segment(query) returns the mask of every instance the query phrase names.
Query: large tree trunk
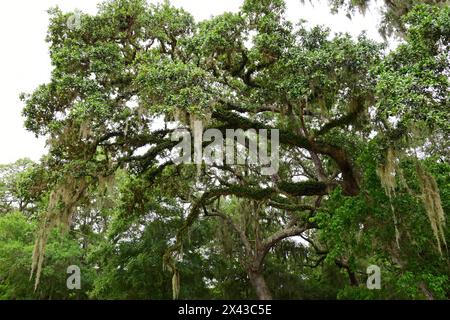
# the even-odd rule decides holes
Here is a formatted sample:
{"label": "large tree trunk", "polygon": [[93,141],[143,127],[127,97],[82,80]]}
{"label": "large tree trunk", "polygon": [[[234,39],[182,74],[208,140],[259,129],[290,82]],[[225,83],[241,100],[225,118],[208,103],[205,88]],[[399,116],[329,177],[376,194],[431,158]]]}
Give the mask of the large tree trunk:
{"label": "large tree trunk", "polygon": [[272,296],[270,291],[261,272],[249,271],[248,274],[251,283],[258,297],[258,299],[263,300],[272,300]]}

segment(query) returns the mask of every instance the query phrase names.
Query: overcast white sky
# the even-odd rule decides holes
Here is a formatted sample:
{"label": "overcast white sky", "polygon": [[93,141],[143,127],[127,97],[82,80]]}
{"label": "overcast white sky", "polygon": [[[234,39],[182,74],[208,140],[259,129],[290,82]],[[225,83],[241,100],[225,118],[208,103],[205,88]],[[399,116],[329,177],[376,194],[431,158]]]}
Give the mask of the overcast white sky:
{"label": "overcast white sky", "polygon": [[[43,138],[36,139],[33,134],[24,129],[21,113],[23,106],[18,97],[21,92],[31,93],[38,85],[49,81],[51,68],[47,45],[45,39],[48,23],[47,9],[57,5],[64,11],[78,9],[84,12],[94,14],[99,0],[15,0],[13,1],[2,1],[0,5],[0,38],[2,45],[0,51],[0,163],[8,163],[13,162],[20,158],[27,157],[37,161],[45,152],[45,142]],[[379,21],[378,11],[374,7],[363,17],[359,15],[350,20],[343,15],[337,16],[331,15],[326,0],[313,6],[306,1],[305,5],[301,4],[300,0],[287,0],[289,19],[296,22],[301,18],[307,20],[310,25],[320,24],[329,26],[334,32],[348,32],[355,36],[366,29],[370,38],[381,41],[376,29]],[[199,20],[228,11],[237,11],[244,0],[171,0],[172,5],[183,7]]]}

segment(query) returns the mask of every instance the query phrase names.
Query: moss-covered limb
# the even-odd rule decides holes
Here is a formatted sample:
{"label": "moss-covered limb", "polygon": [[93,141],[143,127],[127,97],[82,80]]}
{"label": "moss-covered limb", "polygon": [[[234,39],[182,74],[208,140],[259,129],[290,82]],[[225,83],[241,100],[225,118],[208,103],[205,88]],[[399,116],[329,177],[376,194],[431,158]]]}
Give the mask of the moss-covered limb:
{"label": "moss-covered limb", "polygon": [[305,181],[303,182],[281,182],[278,186],[279,189],[288,194],[294,196],[305,196],[320,195],[324,195],[328,194],[329,185],[323,182],[309,181]]}
{"label": "moss-covered limb", "polygon": [[272,188],[263,188],[249,187],[237,185],[230,185],[229,187],[224,189],[224,192],[230,195],[234,195],[238,197],[250,199],[255,200],[262,200],[267,199],[273,196],[273,195],[277,193],[276,189]]}
{"label": "moss-covered limb", "polygon": [[212,117],[229,126],[226,128],[233,129],[241,129],[245,130],[250,129],[275,129],[273,128],[268,128],[265,124],[248,119],[241,116],[228,110],[223,109],[219,109],[212,112]]}
{"label": "moss-covered limb", "polygon": [[226,195],[233,195],[237,197],[255,200],[276,199],[280,200],[281,197],[274,198],[280,191],[293,196],[298,197],[302,196],[323,195],[328,194],[330,185],[322,182],[310,181],[305,181],[303,182],[282,182],[275,188],[260,188],[251,186],[229,185],[226,187],[212,190],[205,193],[208,198]]}
{"label": "moss-covered limb", "polygon": [[314,134],[316,136],[324,135],[324,134],[337,127],[341,127],[354,123],[361,111],[362,110],[357,110],[346,114],[346,115],[336,119],[332,120],[331,121],[327,123]]}
{"label": "moss-covered limb", "polygon": [[144,179],[152,183],[164,170],[167,167],[174,164],[173,163],[172,161],[168,161],[160,165],[153,167],[145,172],[144,175]]}
{"label": "moss-covered limb", "polygon": [[223,104],[224,102],[224,108],[227,110],[232,111],[236,111],[242,113],[251,112],[249,113],[255,114],[265,112],[281,113],[281,109],[274,106],[266,106],[252,107],[250,108],[242,106],[235,105],[225,101],[220,100]]}
{"label": "moss-covered limb", "polygon": [[212,117],[224,123],[224,128],[229,129],[240,129],[244,130],[253,129],[259,130],[260,129],[265,129],[269,130],[278,129],[279,133],[280,143],[292,146],[303,148],[310,150],[312,146],[311,142],[306,138],[302,136],[297,135],[285,130],[272,127],[266,125],[262,123],[248,119],[227,110],[217,110],[212,113]]}
{"label": "moss-covered limb", "polygon": [[240,76],[240,77],[245,84],[246,85],[251,88],[260,88],[263,86],[258,83],[254,81],[253,76],[255,73],[263,70],[269,67],[275,63],[276,59],[273,60],[265,63],[258,63],[260,64],[250,66],[245,73]]}
{"label": "moss-covered limb", "polygon": [[123,137],[125,133],[121,131],[111,131],[98,138],[95,142],[96,145],[100,145],[112,138],[117,137]]}
{"label": "moss-covered limb", "polygon": [[156,158],[161,152],[165,150],[169,150],[176,146],[177,142],[174,142],[168,139],[165,139],[145,153],[144,155],[134,156],[126,156],[119,159],[119,161],[121,164],[133,162],[140,162],[141,167],[145,170],[147,168],[153,163]]}
{"label": "moss-covered limb", "polygon": [[271,206],[276,208],[293,212],[296,211],[313,211],[316,209],[313,207],[308,205],[296,204],[292,203],[290,199],[279,196],[275,196],[271,198],[271,200],[267,203]]}
{"label": "moss-covered limb", "polygon": [[[128,135],[121,131],[115,132],[110,132],[97,139],[94,146],[114,147],[123,146],[125,145],[130,148],[139,148],[147,145],[152,144],[158,143],[166,137],[172,130],[160,130],[149,133],[138,135],[134,135],[128,134]],[[112,138],[117,138],[117,141],[108,144],[108,140]]]}
{"label": "moss-covered limb", "polygon": [[[280,143],[287,145],[306,149],[319,154],[327,155],[334,160],[342,173],[344,182],[343,183],[343,188],[346,195],[357,195],[359,192],[359,185],[357,176],[353,167],[353,164],[349,155],[342,147],[330,144],[323,141],[312,141],[302,136],[300,136],[282,129],[279,129],[279,135]],[[211,114],[214,118],[224,123],[223,128],[232,129],[240,129],[247,130],[252,128],[255,129],[265,129],[270,130],[275,128],[265,125],[259,122],[248,119],[226,110],[216,110]]]}
{"label": "moss-covered limb", "polygon": [[355,122],[360,114],[366,109],[367,104],[366,100],[373,101],[373,96],[371,95],[367,98],[357,97],[352,100],[350,104],[350,109],[349,113],[343,116],[333,120],[327,123],[315,133],[315,137],[316,136],[322,135],[337,127],[342,127],[350,124]]}
{"label": "moss-covered limb", "polygon": [[261,267],[266,256],[270,249],[277,245],[281,241],[287,238],[300,235],[312,227],[307,223],[300,225],[299,226],[296,222],[292,222],[282,229],[277,231],[263,241],[257,258],[258,266]]}

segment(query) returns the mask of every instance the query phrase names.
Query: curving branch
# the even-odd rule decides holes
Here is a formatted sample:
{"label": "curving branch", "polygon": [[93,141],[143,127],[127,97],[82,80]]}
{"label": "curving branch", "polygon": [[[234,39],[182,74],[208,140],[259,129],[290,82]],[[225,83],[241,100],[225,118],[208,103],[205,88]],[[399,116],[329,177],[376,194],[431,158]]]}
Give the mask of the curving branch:
{"label": "curving branch", "polygon": [[[303,148],[316,153],[326,155],[333,159],[342,173],[343,179],[343,188],[345,194],[353,196],[359,194],[359,183],[349,154],[341,147],[320,141],[309,140],[307,138],[279,128],[279,135],[280,143],[289,146]],[[277,128],[271,127],[259,122],[241,116],[235,113],[225,110],[217,110],[212,113],[213,117],[223,123],[223,127],[218,129],[241,129],[245,130],[252,129],[263,129],[272,130]]]}

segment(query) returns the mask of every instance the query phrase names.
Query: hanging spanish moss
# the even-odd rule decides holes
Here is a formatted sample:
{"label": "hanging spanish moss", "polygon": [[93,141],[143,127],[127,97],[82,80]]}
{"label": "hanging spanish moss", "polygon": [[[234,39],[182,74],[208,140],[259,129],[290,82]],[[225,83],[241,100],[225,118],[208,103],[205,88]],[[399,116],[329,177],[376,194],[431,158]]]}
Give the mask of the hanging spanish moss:
{"label": "hanging spanish moss", "polygon": [[112,198],[105,196],[109,193],[114,193],[114,189],[116,185],[116,174],[114,171],[114,173],[106,175],[100,175],[96,178],[98,178],[98,192],[100,196],[99,199],[96,199],[96,203],[99,209],[103,207],[108,207],[112,206],[114,202],[110,200]]}
{"label": "hanging spanish moss", "polygon": [[167,271],[172,273],[172,290],[173,300],[177,300],[179,297],[181,286],[180,273],[176,265],[177,261],[182,253],[182,245],[177,246],[177,250],[169,253],[167,251],[163,258],[163,271]]}
{"label": "hanging spanish moss", "polygon": [[116,175],[117,174],[113,173],[112,174],[104,176],[105,175],[99,175],[98,178],[98,187],[99,193],[104,194],[105,194],[115,186],[116,179]]}
{"label": "hanging spanish moss", "polygon": [[180,274],[178,270],[174,270],[172,280],[172,288],[173,298],[174,300],[178,299],[180,291]]}
{"label": "hanging spanish moss", "polygon": [[395,195],[396,181],[396,176],[398,171],[400,171],[397,162],[397,158],[394,149],[390,147],[387,152],[384,163],[377,170],[378,175],[380,179],[382,185],[385,190],[386,194],[389,198],[389,201],[392,214],[395,232],[395,239],[397,248],[400,249],[400,233],[398,227],[398,221],[392,201],[392,196]]}
{"label": "hanging spanish moss", "polygon": [[398,167],[397,163],[397,159],[393,148],[389,148],[386,154],[384,162],[377,170],[378,175],[387,195],[391,198],[392,195],[395,195],[396,181],[396,174]]}
{"label": "hanging spanish moss", "polygon": [[[445,231],[446,220],[442,205],[438,187],[436,181],[432,175],[425,171],[417,160],[416,170],[421,190],[421,195],[419,196],[424,205],[435,238],[436,238],[438,251],[442,256],[442,246],[447,247],[445,236]],[[394,149],[389,148],[386,155],[384,164],[379,167],[377,171],[384,189],[390,200],[390,202],[395,193],[395,189],[397,185],[396,180],[396,176],[399,176],[401,181],[403,181],[408,192],[411,193],[411,191],[404,181],[398,164]],[[398,222],[395,214],[393,206],[391,202],[391,209],[392,211],[396,234],[396,241],[398,247],[399,245],[399,234],[397,226]]]}
{"label": "hanging spanish moss", "polygon": [[203,133],[205,125],[206,126],[210,123],[211,119],[211,112],[207,111],[200,117],[194,113],[190,113],[184,110],[179,109],[175,109],[173,113],[174,120],[180,123],[189,127],[193,135],[194,143],[194,161],[197,165],[197,177],[201,176],[203,154],[202,153]]}
{"label": "hanging spanish moss", "polygon": [[68,231],[71,225],[73,212],[75,211],[76,205],[87,189],[87,182],[83,179],[77,179],[72,177],[68,177],[51,192],[47,209],[43,220],[38,232],[33,251],[30,281],[35,274],[35,291],[39,285],[45,253],[46,244],[51,231],[54,227],[60,227],[62,231]]}
{"label": "hanging spanish moss", "polygon": [[87,121],[83,121],[85,122],[81,123],[79,131],[80,137],[80,138],[84,140],[89,138],[92,134],[92,129],[91,131],[90,123]]}
{"label": "hanging spanish moss", "polygon": [[197,176],[200,176],[201,172],[203,155],[202,155],[203,121],[196,116],[191,114],[190,119],[190,127],[194,137],[194,163],[196,163],[197,167]]}
{"label": "hanging spanish moss", "polygon": [[447,247],[445,236],[445,231],[446,220],[442,205],[438,186],[434,177],[423,169],[419,162],[417,162],[416,169],[420,186],[422,192],[420,197],[423,203],[435,237],[437,242],[437,249],[442,256],[442,246]]}

